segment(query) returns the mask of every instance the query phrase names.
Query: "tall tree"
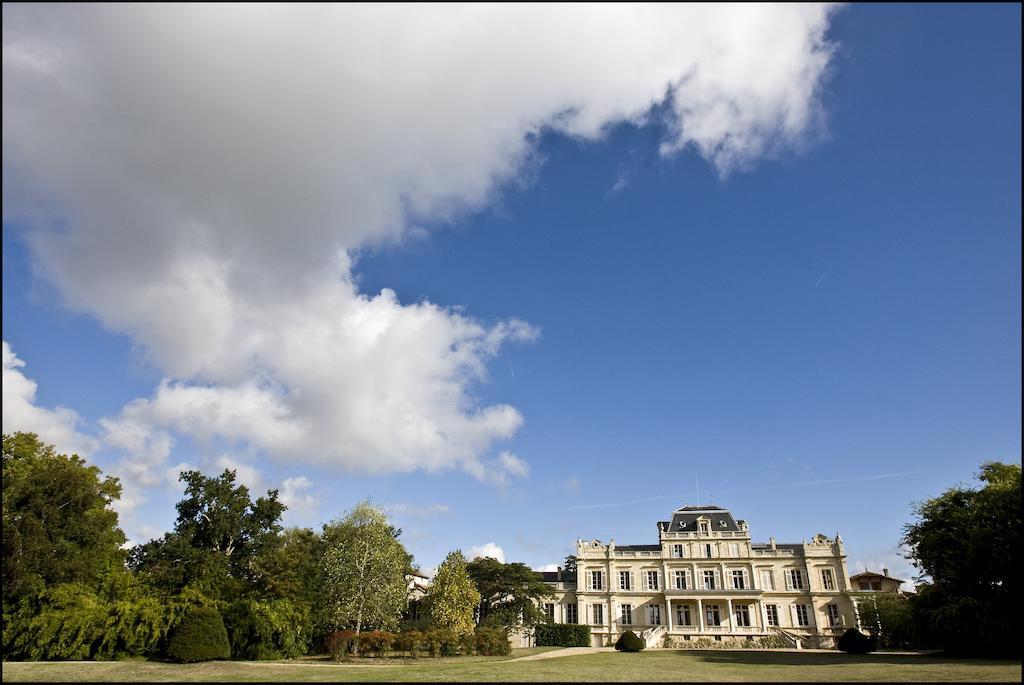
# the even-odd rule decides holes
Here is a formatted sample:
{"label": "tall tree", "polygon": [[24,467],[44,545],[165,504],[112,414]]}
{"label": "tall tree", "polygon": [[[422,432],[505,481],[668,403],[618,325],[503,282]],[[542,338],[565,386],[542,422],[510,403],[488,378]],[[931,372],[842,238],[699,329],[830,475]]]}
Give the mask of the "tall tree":
{"label": "tall tree", "polygon": [[546,620],[538,605],[539,601],[554,597],[554,590],[542,580],[538,573],[521,563],[502,563],[490,557],[474,559],[467,566],[468,574],[481,594],[480,613],[480,624],[512,630],[520,626],[528,628]]}
{"label": "tall tree", "polygon": [[914,601],[915,623],[928,631],[932,641],[951,651],[974,653],[1015,653],[1019,648],[1021,632],[1018,614],[1020,605],[1021,465],[989,462],[984,464],[978,477],[983,486],[979,488],[956,487],[915,507],[918,520],[906,527],[903,541],[909,551],[908,555],[924,572],[926,580]]}
{"label": "tall tree", "polygon": [[323,531],[324,552],[321,558],[319,578],[319,605],[321,626],[328,631],[351,627],[358,634],[366,628],[396,629],[407,600],[406,574],[411,568],[411,557],[397,538],[401,532],[389,524],[385,514],[364,501],[355,507],[345,518],[325,525]]}
{"label": "tall tree", "polygon": [[281,527],[279,521],[286,507],[278,501],[278,490],[272,490],[253,501],[246,486],[236,483],[236,472],[227,468],[220,476],[208,477],[197,471],[186,471],[179,478],[186,483],[185,496],[176,506],[178,515],[174,531],[159,539],[134,548],[130,555],[130,563],[133,568],[146,574],[159,586],[171,592],[177,591],[186,585],[196,583],[210,596],[230,596],[255,581],[254,558],[267,547],[276,544]]}
{"label": "tall tree", "polygon": [[466,561],[460,549],[450,553],[438,568],[426,598],[427,615],[431,624],[437,627],[452,630],[461,635],[473,633],[474,627],[474,612],[481,597],[468,574]]}
{"label": "tall tree", "polygon": [[121,489],[117,478],[103,477],[98,467],[88,466],[79,456],[58,454],[52,446],[45,444],[34,433],[2,435],[3,611],[7,613],[14,603],[55,584],[73,582],[95,585],[105,572],[123,565],[125,536],[118,526],[118,514],[109,507],[120,495]]}

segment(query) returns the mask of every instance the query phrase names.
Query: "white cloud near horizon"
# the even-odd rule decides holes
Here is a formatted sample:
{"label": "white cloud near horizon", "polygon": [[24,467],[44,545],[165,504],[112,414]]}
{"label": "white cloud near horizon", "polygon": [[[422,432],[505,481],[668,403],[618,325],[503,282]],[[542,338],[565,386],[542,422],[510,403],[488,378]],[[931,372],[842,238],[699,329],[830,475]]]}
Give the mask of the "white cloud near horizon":
{"label": "white cloud near horizon", "polygon": [[[507,344],[537,340],[539,330],[517,319],[481,323],[453,306],[401,301],[394,292],[362,293],[352,266],[361,249],[399,242],[420,224],[450,221],[487,206],[505,185],[531,168],[538,133],[547,130],[597,141],[617,122],[648,123],[657,104],[664,113],[663,155],[694,149],[723,177],[786,149],[799,149],[821,126],[820,96],[833,48],[826,38],[833,7],[825,5],[386,6],[180,5],[3,6],[3,218],[24,221],[34,264],[70,306],[131,337],[165,378],[148,398],[139,398],[102,423],[107,441],[127,455],[121,467],[151,488],[166,470],[176,435],[238,443],[286,463],[311,462],[371,473],[460,470],[496,484],[529,474],[527,462],[496,447],[514,436],[525,419],[512,405],[479,403],[473,385],[487,380],[487,363]],[[71,440],[76,416],[69,410],[29,410],[34,392],[11,361],[12,393],[22,421],[39,421]],[[5,427],[8,368],[5,345]]]}
{"label": "white cloud near horizon", "polygon": [[466,558],[471,561],[478,558],[488,557],[493,558],[504,564],[506,559],[505,553],[502,547],[493,542],[489,542],[482,545],[475,546],[471,546],[466,553]]}
{"label": "white cloud near horizon", "polygon": [[76,454],[84,458],[91,456],[99,446],[99,441],[79,431],[80,418],[76,412],[68,408],[60,406],[50,409],[38,405],[36,395],[38,385],[21,370],[26,366],[24,361],[18,358],[6,340],[2,341],[2,429],[5,434],[19,431],[36,433],[46,443],[53,444],[59,453]]}

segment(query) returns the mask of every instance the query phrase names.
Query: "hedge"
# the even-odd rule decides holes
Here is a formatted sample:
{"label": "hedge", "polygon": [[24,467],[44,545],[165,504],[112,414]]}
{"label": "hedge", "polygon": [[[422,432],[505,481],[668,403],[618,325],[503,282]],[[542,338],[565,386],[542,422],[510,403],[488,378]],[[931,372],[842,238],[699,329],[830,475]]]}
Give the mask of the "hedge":
{"label": "hedge", "polygon": [[230,658],[230,644],[221,614],[213,607],[199,607],[186,614],[172,634],[168,646],[167,655],[171,660],[183,663],[189,663]]}
{"label": "hedge", "polygon": [[234,603],[224,612],[224,621],[230,641],[232,659],[257,660],[295,658],[306,654],[310,634],[309,607],[303,604],[295,604],[285,598],[268,601],[246,600]]}
{"label": "hedge", "polygon": [[591,631],[589,626],[574,624],[538,624],[535,629],[536,646],[582,647],[591,647]]}

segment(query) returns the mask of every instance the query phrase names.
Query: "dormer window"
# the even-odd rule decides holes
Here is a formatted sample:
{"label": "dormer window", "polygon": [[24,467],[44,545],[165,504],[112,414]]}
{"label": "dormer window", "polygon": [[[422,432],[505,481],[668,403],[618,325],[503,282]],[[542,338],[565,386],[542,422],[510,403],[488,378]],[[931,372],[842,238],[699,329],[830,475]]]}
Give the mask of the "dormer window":
{"label": "dormer window", "polygon": [[726,521],[724,520],[719,520],[719,525],[722,527],[726,527],[727,525]]}
{"label": "dormer window", "polygon": [[699,524],[699,529],[701,533],[708,533],[709,531],[709,526],[708,522],[704,521],[700,521]]}

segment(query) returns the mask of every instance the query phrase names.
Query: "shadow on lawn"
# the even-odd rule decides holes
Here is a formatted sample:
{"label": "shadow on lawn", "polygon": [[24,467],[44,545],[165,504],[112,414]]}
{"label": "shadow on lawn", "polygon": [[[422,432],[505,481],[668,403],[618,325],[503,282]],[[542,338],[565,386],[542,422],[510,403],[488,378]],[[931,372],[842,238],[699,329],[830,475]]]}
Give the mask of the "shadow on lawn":
{"label": "shadow on lawn", "polygon": [[703,661],[710,663],[725,664],[764,665],[831,666],[883,664],[894,665],[940,665],[944,664],[957,665],[1006,665],[1010,660],[983,658],[955,657],[937,653],[910,655],[889,654],[882,652],[878,652],[865,655],[853,655],[840,652],[832,653],[808,652],[779,652],[699,651],[679,650],[680,653],[688,653]]}

